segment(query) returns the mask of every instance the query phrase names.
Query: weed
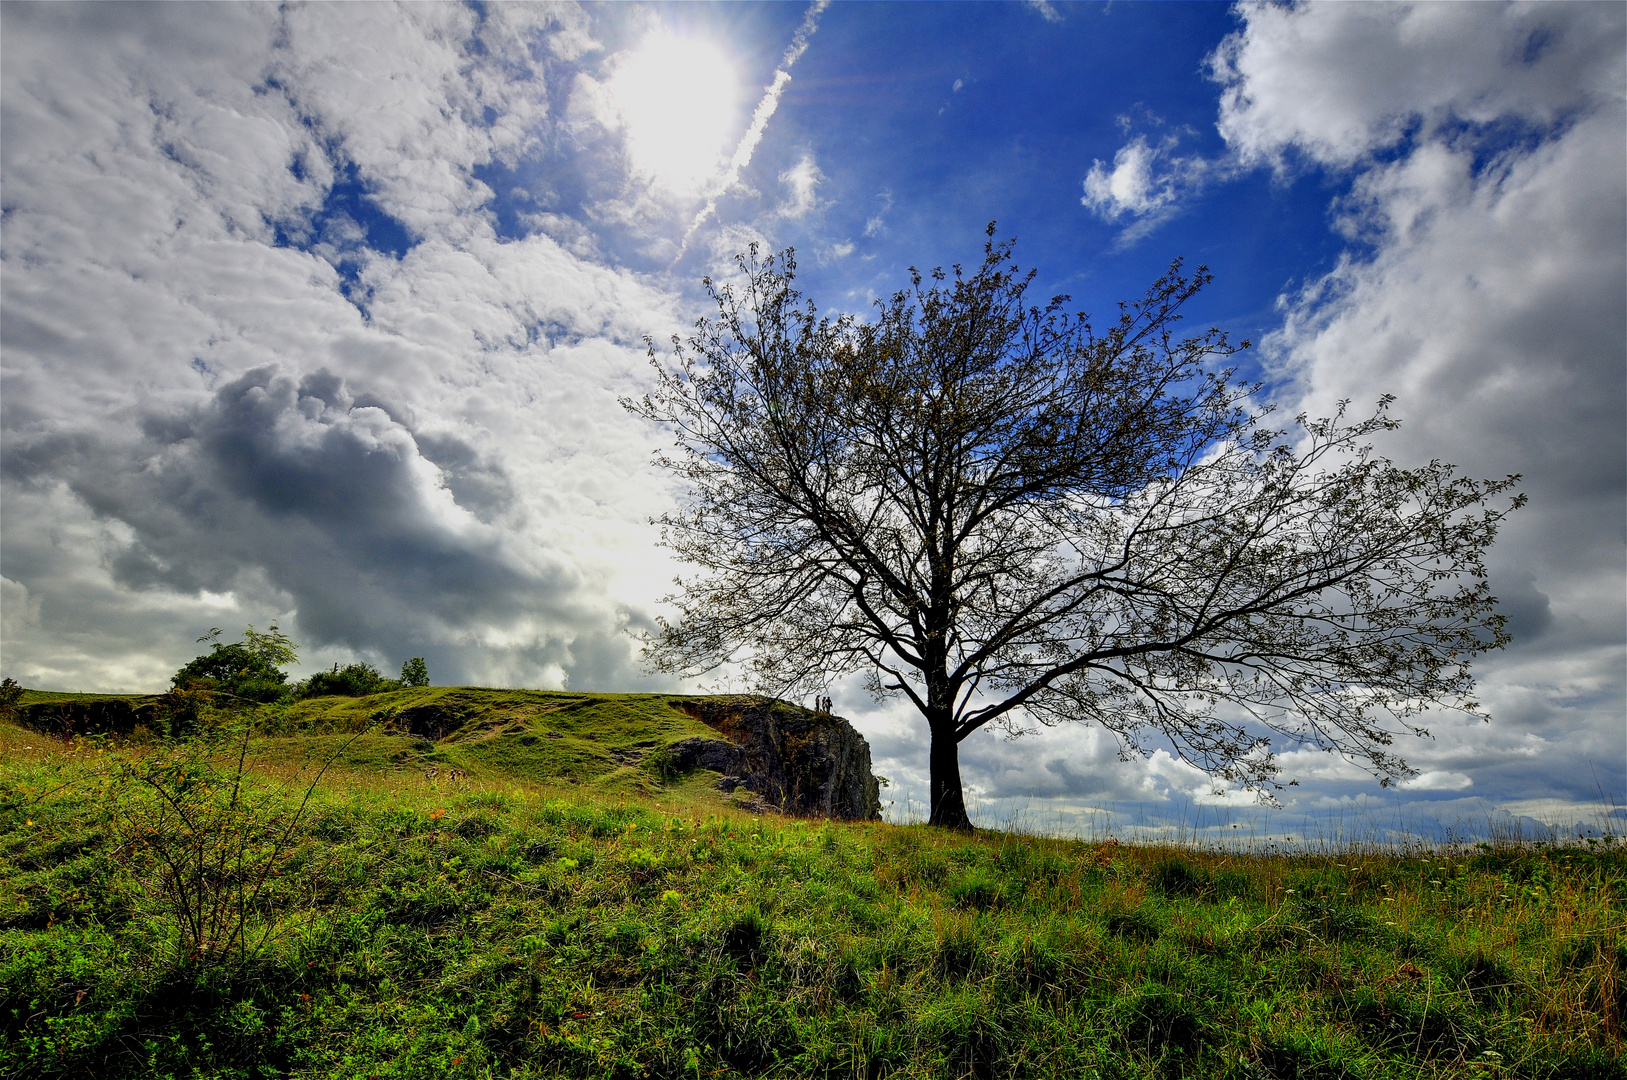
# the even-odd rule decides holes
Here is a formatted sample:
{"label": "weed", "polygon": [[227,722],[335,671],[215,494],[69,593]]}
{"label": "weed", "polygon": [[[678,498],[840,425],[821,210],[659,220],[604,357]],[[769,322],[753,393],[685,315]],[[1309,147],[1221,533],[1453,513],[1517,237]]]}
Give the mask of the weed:
{"label": "weed", "polygon": [[113,856],[126,864],[136,887],[160,902],[178,932],[177,957],[184,963],[211,964],[233,959],[241,963],[263,946],[279,922],[270,896],[293,853],[293,842],[321,775],[320,771],[297,801],[280,789],[264,787],[246,772],[249,725],[206,709],[197,718],[206,726],[198,736],[121,764],[111,775],[110,792],[119,843]]}

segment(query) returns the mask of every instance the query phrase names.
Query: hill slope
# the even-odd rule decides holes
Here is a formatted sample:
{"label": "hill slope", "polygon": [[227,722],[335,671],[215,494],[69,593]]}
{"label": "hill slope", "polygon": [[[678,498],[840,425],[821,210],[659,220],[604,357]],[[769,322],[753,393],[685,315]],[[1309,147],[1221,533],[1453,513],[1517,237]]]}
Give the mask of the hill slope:
{"label": "hill slope", "polygon": [[[471,777],[591,785],[600,790],[651,793],[696,770],[726,774],[725,787],[747,804],[808,816],[871,820],[879,815],[879,787],[871,774],[868,746],[845,720],[778,701],[746,696],[694,696],[651,694],[602,694],[462,687],[421,687],[359,697],[321,697],[263,709],[256,715],[257,755],[263,761],[312,759],[334,753],[342,767],[403,772],[456,773]],[[84,695],[28,691],[21,702],[20,719],[34,730],[53,735],[106,733],[128,735],[167,727],[160,695]]]}
{"label": "hill slope", "polygon": [[[264,740],[265,768],[202,740],[111,749],[86,739],[67,744],[0,723],[0,1075],[49,1078],[501,1078],[940,1077],[1305,1078],[1622,1080],[1627,860],[1612,844],[1567,849],[1249,857],[861,824],[819,824],[640,795],[608,774],[558,791],[481,779],[454,782],[364,763],[305,802],[272,758],[335,745],[343,734],[297,734]],[[552,698],[509,697],[522,728],[509,732],[486,707],[438,743],[407,735],[361,737],[430,754],[471,755],[553,729],[584,769],[661,725],[671,747],[694,729],[680,705],[611,698],[524,714]],[[317,729],[368,720],[367,701],[312,704],[294,718]],[[625,710],[623,731],[577,726],[594,709]],[[470,702],[453,692],[405,702]]]}

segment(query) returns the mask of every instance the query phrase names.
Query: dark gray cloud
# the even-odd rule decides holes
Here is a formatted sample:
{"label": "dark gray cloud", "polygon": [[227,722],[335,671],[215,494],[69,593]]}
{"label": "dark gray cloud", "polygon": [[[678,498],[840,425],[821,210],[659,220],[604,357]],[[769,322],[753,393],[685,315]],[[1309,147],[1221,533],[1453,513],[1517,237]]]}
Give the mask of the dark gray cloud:
{"label": "dark gray cloud", "polygon": [[[18,485],[65,484],[97,517],[125,525],[128,537],[107,563],[115,582],[130,589],[191,594],[233,592],[249,574],[284,596],[308,645],[337,647],[398,662],[408,655],[431,655],[443,676],[480,672],[468,651],[512,652],[508,666],[561,669],[603,686],[632,678],[626,613],[606,607],[578,571],[562,561],[523,557],[487,519],[511,500],[505,476],[455,435],[431,436],[427,456],[414,433],[379,407],[358,404],[343,378],[325,369],[297,378],[263,366],[232,380],[198,406],[125,416],[139,440],[100,442],[88,435],[29,437],[15,427],[7,444],[6,479]],[[529,640],[518,647],[452,643],[474,626],[486,633],[512,631]],[[26,581],[27,567],[7,564]]]}
{"label": "dark gray cloud", "polygon": [[669,335],[675,299],[541,237],[496,237],[476,170],[536,149],[550,121],[546,70],[595,48],[580,11],[444,6],[195,9],[147,6],[4,9],[3,200],[0,474],[5,672],[33,685],[78,689],[154,689],[190,654],[201,629],[281,619],[316,665],[358,656],[388,665],[424,654],[437,680],[623,688],[640,680],[627,630],[649,625],[650,584],[669,577],[646,522],[670,497],[645,469],[651,435],[615,403],[639,385],[643,334]]}
{"label": "dark gray cloud", "polygon": [[1507,620],[1505,628],[1512,638],[1511,648],[1530,647],[1554,624],[1550,597],[1536,587],[1534,573],[1528,572],[1508,572],[1495,586],[1499,611]]}

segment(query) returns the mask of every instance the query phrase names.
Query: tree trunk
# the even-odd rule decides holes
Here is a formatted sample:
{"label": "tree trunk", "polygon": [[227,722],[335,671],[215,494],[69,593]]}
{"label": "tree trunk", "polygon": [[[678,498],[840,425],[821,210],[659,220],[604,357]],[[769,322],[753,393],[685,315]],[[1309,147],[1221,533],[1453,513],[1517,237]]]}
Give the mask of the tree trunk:
{"label": "tree trunk", "polygon": [[930,759],[931,812],[928,824],[963,832],[971,832],[973,828],[965,808],[958,759],[958,744],[952,723],[932,724]]}

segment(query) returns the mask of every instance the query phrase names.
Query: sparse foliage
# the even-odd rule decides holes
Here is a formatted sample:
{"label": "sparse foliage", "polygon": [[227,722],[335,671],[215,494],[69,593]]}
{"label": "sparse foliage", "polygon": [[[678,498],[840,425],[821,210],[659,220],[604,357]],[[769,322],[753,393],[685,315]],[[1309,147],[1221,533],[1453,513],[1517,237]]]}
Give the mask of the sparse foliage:
{"label": "sparse foliage", "polygon": [[178,962],[184,965],[241,962],[259,950],[277,928],[279,918],[267,895],[293,850],[295,835],[326,764],[297,799],[247,774],[250,723],[244,718],[216,713],[204,706],[205,723],[196,735],[147,754],[119,761],[112,774],[120,840],[119,855],[129,866],[134,882],[160,905],[176,927]]}
{"label": "sparse foliage", "polygon": [[1219,330],[1178,337],[1180,310],[1210,279],[1204,268],[1186,277],[1179,262],[1101,333],[1063,297],[1025,307],[1032,272],[1021,273],[991,230],[982,265],[974,273],[936,271],[879,303],[873,320],[822,316],[794,290],[794,256],[741,256],[739,283],[707,286],[718,308],[664,363],[651,343],[657,388],[627,407],[676,431],[678,452],[659,459],[690,487],[685,508],[662,519],[666,543],[694,568],[646,651],[656,668],[693,676],[736,661],[768,693],[801,694],[862,671],[877,695],[903,694],[921,711],[930,733],[932,823],[967,829],[956,745],[991,721],[1019,734],[1029,722],[1089,721],[1112,731],[1126,754],[1163,746],[1221,778],[1267,794],[1276,783],[1271,736],[1342,753],[1388,782],[1411,771],[1389,747],[1397,733],[1427,734],[1413,718],[1429,706],[1475,711],[1470,658],[1507,641],[1482,558],[1519,496],[1493,506],[1519,479],[1466,480],[1440,461],[1407,470],[1373,452],[1371,437],[1394,428],[1386,397],[1368,419],[1298,419],[1290,431],[1272,430],[1225,363],[1237,350]]}

